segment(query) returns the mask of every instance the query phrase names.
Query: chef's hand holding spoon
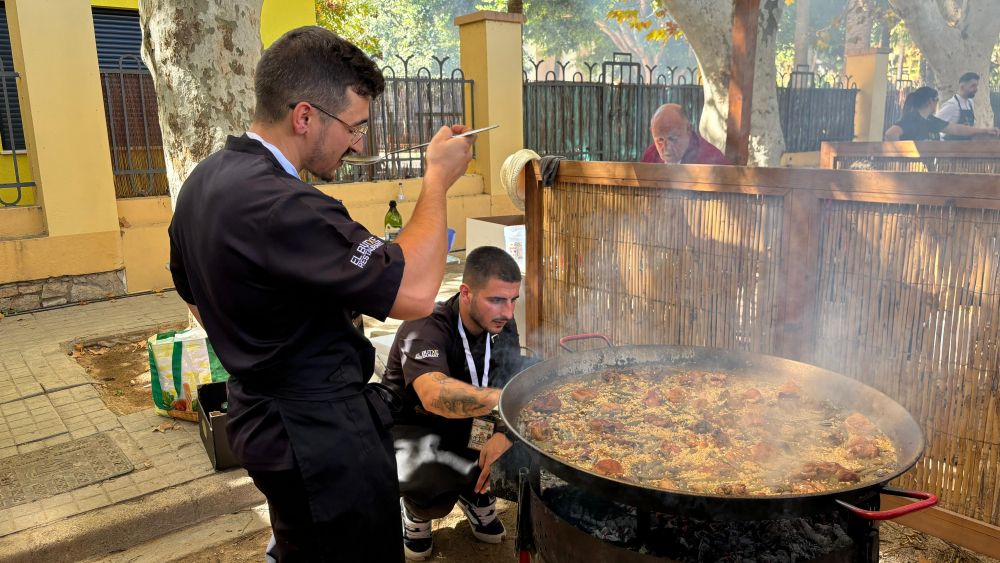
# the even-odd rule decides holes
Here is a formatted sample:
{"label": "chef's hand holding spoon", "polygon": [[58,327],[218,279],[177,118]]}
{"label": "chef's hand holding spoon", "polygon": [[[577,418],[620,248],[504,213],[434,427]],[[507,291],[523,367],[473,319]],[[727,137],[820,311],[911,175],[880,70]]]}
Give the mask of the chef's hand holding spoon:
{"label": "chef's hand holding spoon", "polygon": [[458,138],[453,137],[469,129],[461,124],[449,127],[445,125],[439,129],[432,139],[426,151],[425,185],[429,184],[451,186],[466,172],[468,165],[472,158],[472,147],[476,139],[475,135]]}

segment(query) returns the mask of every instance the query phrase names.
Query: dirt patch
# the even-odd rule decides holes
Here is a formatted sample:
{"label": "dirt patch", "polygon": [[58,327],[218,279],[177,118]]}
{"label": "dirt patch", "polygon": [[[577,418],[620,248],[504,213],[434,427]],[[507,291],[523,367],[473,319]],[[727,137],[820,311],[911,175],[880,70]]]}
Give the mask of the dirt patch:
{"label": "dirt patch", "polygon": [[934,537],[892,522],[882,522],[880,529],[880,562],[888,563],[1000,563],[1000,560],[976,553]]}
{"label": "dirt patch", "polygon": [[[429,561],[433,563],[509,563],[516,560],[513,550],[513,541],[515,529],[516,505],[499,499],[497,505],[498,514],[506,527],[507,535],[502,543],[493,545],[482,543],[474,539],[463,512],[457,507],[446,517],[434,522],[434,552]],[[258,562],[263,559],[263,553],[270,536],[270,529],[265,529],[243,537],[211,547],[202,554],[195,556],[188,556],[175,561],[186,563],[203,563]]]}
{"label": "dirt patch", "polygon": [[149,359],[145,340],[155,332],[183,328],[185,324],[152,331],[148,334],[136,334],[107,338],[94,342],[76,343],[69,354],[81,365],[95,382],[102,399],[111,411],[120,416],[142,411],[153,407],[150,378]]}

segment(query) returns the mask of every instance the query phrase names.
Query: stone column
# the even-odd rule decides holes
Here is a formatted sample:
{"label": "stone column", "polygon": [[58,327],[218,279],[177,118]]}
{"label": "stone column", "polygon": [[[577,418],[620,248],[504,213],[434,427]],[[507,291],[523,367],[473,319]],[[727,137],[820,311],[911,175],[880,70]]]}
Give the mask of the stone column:
{"label": "stone column", "polygon": [[475,126],[500,125],[500,127],[481,136],[476,145],[476,170],[484,177],[484,183],[492,201],[491,208],[492,215],[519,214],[500,183],[499,174],[502,163],[509,155],[523,147],[522,30],[524,15],[487,11],[480,11],[455,18],[460,34],[461,67],[466,78],[474,81],[472,107]]}
{"label": "stone column", "polygon": [[859,89],[855,112],[855,141],[882,141],[884,129],[885,103],[888,85],[887,77],[889,49],[883,48],[868,48],[846,54],[845,74],[856,84]]}

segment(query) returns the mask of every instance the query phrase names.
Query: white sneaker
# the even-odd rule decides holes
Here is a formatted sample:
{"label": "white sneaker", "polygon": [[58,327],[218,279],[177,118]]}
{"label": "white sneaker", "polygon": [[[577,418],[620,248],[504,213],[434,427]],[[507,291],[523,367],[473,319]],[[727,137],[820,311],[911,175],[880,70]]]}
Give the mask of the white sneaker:
{"label": "white sneaker", "polygon": [[496,544],[501,543],[505,535],[505,529],[503,524],[497,516],[495,508],[496,498],[490,495],[477,495],[474,500],[468,500],[463,496],[459,496],[458,503],[468,519],[473,535],[477,540],[487,543]]}
{"label": "white sneaker", "polygon": [[403,541],[405,558],[412,561],[423,561],[429,558],[433,549],[433,543],[431,529],[432,525],[431,521],[418,519],[409,514],[405,507],[402,497],[400,500],[400,507],[402,522]]}

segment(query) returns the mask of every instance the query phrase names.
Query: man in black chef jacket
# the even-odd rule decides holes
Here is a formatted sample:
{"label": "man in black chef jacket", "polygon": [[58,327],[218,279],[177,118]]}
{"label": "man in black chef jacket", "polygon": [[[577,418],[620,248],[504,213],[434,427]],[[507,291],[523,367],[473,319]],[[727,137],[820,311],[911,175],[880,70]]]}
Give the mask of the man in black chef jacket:
{"label": "man in black chef jacket", "polygon": [[521,368],[519,340],[513,316],[522,276],[516,262],[505,251],[494,247],[479,247],[468,254],[460,292],[445,302],[439,302],[429,317],[401,324],[389,353],[383,382],[403,397],[403,410],[393,431],[400,486],[400,510],[403,520],[403,541],[407,560],[425,560],[432,553],[431,520],[447,515],[457,502],[467,516],[473,535],[482,542],[499,543],[506,532],[495,511],[495,498],[487,493],[491,465],[511,446],[494,411],[497,406],[502,386]]}
{"label": "man in black chef jacket", "polygon": [[285,34],[263,53],[255,74],[256,107],[253,122],[245,134],[227,139],[225,147],[198,165],[184,183],[169,230],[172,275],[177,291],[206,330],[222,363],[230,373],[227,434],[234,453],[267,498],[279,561],[401,561],[402,553],[395,464],[386,402],[366,383],[373,372],[374,348],[350,320],[355,311],[379,318],[416,319],[430,314],[444,273],[446,253],[446,192],[465,171],[471,157],[472,138],[453,138],[464,126],[441,127],[428,146],[422,191],[410,221],[394,243],[387,244],[352,219],[343,204],[299,179],[301,169],[329,181],[345,155],[361,150],[368,127],[370,101],[384,91],[384,80],[376,65],[355,46],[320,27],[301,27]]}

